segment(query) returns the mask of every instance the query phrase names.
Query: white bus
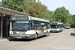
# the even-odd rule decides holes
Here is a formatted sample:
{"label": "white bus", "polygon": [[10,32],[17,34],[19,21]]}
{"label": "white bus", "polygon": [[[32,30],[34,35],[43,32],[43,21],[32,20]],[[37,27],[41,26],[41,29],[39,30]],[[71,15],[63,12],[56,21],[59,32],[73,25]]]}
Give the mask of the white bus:
{"label": "white bus", "polygon": [[51,26],[51,31],[49,32],[62,32],[63,30],[63,23],[52,23]]}
{"label": "white bus", "polygon": [[46,35],[47,37],[50,33],[50,21],[48,20],[37,18],[29,16],[11,16],[10,21],[10,34],[9,38],[10,36],[9,40],[16,39],[30,39],[34,38],[37,39],[38,37]]}
{"label": "white bus", "polygon": [[65,24],[65,29],[70,29],[71,28],[70,24]]}

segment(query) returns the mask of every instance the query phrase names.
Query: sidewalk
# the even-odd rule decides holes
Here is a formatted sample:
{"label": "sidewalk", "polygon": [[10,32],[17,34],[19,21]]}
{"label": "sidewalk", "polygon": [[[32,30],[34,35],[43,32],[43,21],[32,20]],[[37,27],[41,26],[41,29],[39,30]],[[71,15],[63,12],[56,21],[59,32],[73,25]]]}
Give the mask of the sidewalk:
{"label": "sidewalk", "polygon": [[0,39],[0,43],[3,42],[10,41],[8,39],[4,38],[5,39]]}

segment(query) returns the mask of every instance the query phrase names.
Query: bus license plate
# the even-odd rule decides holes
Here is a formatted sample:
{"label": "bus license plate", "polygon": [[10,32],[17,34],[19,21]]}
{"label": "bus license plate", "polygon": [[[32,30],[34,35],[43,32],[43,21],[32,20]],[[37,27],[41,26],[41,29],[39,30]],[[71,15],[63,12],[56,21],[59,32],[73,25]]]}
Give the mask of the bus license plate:
{"label": "bus license plate", "polygon": [[19,39],[22,37],[15,37]]}

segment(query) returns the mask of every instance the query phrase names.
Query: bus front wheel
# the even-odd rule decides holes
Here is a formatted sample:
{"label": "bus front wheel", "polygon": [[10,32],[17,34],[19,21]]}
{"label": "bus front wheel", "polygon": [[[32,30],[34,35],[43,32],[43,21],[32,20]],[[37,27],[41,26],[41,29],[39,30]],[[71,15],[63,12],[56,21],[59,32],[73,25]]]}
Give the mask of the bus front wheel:
{"label": "bus front wheel", "polygon": [[45,35],[45,36],[49,36],[49,32],[47,31]]}
{"label": "bus front wheel", "polygon": [[13,39],[9,38],[9,41],[13,41]]}
{"label": "bus front wheel", "polygon": [[35,33],[35,39],[39,38],[38,37],[37,33],[36,35]]}

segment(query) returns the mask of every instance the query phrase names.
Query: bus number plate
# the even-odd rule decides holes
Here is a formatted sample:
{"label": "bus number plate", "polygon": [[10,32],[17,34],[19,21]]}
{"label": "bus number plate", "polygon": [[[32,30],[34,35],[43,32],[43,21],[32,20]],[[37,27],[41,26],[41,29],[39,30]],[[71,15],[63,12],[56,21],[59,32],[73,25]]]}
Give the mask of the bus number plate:
{"label": "bus number plate", "polygon": [[22,37],[15,37],[20,39]]}

